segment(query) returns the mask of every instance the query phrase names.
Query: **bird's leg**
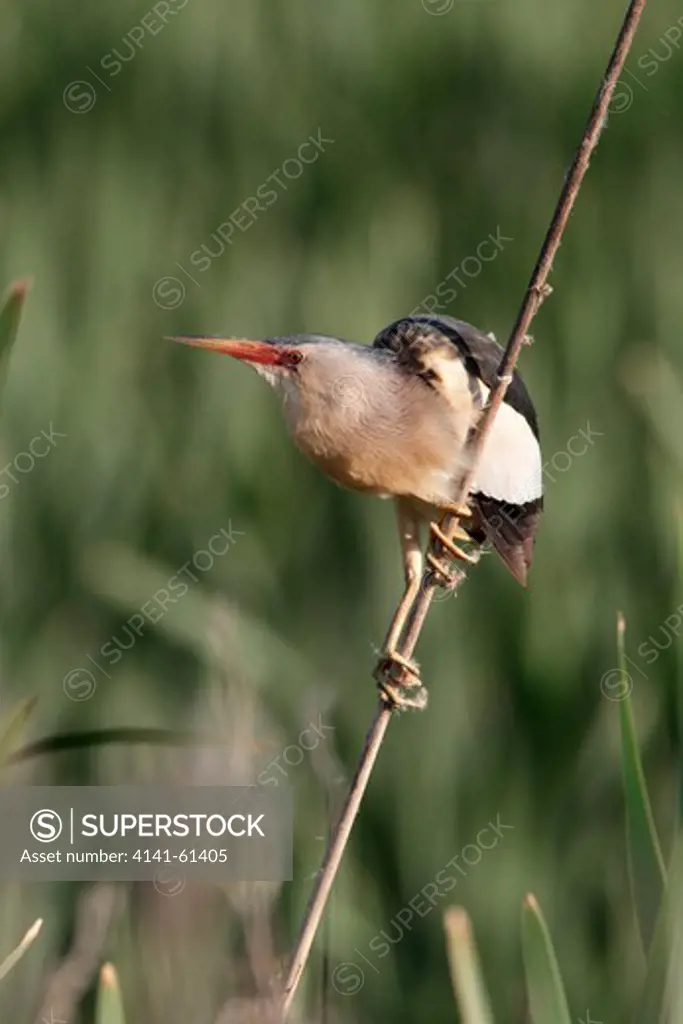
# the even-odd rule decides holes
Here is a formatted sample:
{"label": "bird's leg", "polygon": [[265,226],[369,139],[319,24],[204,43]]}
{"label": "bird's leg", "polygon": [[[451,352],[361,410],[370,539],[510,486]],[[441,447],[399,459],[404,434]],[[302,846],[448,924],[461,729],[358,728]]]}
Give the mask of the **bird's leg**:
{"label": "bird's leg", "polygon": [[413,604],[420,591],[424,561],[420,543],[419,521],[399,500],[397,504],[397,514],[406,585],[384,642],[382,654],[374,672],[381,698],[393,708],[425,708],[428,694],[420,682],[419,669],[415,663],[401,654],[397,649]]}
{"label": "bird's leg", "polygon": [[[433,538],[437,540],[443,551],[448,553],[452,558],[470,565],[474,565],[479,561],[481,553],[478,549],[468,552],[455,543],[456,539],[470,544],[474,543],[472,537],[466,530],[459,526],[448,537],[437,522],[430,522],[430,530]],[[449,567],[442,558],[428,552],[426,558],[439,584],[447,589],[453,588],[459,584],[464,575],[462,570]],[[449,513],[460,518],[472,519],[472,510],[467,504],[454,504],[444,509]]]}

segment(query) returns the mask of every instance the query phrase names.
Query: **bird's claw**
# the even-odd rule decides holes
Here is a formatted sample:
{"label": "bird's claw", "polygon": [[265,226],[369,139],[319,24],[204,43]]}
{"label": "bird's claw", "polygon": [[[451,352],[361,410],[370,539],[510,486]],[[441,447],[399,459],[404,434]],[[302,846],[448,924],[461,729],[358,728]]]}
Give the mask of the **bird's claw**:
{"label": "bird's claw", "polygon": [[422,710],[427,706],[428,694],[420,679],[419,668],[416,663],[396,652],[386,652],[380,659],[373,674],[377,682],[380,698],[392,710],[405,710],[409,709]]}
{"label": "bird's claw", "polygon": [[388,676],[385,680],[380,681],[378,686],[380,698],[392,711],[423,710],[427,707],[428,699],[428,690],[422,685],[405,685]]}
{"label": "bird's claw", "polygon": [[448,592],[456,590],[466,575],[464,571],[458,567],[449,565],[444,561],[428,552],[426,559],[431,569],[431,573],[434,583],[439,587]]}
{"label": "bird's claw", "polygon": [[[432,522],[429,527],[433,537],[437,540],[444,550],[454,558],[472,565],[478,562],[480,555],[479,551],[466,552],[460,547],[454,543],[454,539],[446,535],[437,523]],[[442,564],[433,555],[428,555],[428,559],[433,568],[435,566],[440,573]],[[462,536],[462,532],[456,534],[459,539],[471,542],[469,535]]]}

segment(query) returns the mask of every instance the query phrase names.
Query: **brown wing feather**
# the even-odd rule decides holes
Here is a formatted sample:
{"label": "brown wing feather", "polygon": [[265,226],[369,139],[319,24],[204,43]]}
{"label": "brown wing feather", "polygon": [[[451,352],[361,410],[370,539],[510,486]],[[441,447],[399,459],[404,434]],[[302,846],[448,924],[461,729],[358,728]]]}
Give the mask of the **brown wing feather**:
{"label": "brown wing feather", "polygon": [[543,503],[543,498],[521,505],[513,505],[490,498],[482,494],[472,496],[475,515],[474,531],[483,534],[489,539],[512,574],[521,585],[526,587],[528,572],[532,563],[535,536]]}

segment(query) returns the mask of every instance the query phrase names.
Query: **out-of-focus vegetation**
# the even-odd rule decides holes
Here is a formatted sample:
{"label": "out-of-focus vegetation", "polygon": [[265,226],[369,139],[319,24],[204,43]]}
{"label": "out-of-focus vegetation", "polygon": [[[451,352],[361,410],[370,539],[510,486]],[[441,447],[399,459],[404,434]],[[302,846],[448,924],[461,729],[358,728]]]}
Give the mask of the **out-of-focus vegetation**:
{"label": "out-of-focus vegetation", "polygon": [[[59,1010],[66,964],[88,976],[79,1021],[95,1020],[97,969],[105,958],[116,962],[129,1021],[212,1023],[221,1006],[261,994],[293,940],[333,812],[356,759],[376,701],[369,672],[402,584],[391,507],[336,490],[298,455],[285,435],[273,397],[251,371],[223,358],[168,346],[161,337],[185,331],[257,336],[310,330],[369,341],[381,326],[438,295],[443,310],[506,337],[622,15],[623,3],[474,0],[318,4],[310,0],[216,0],[59,6],[6,0],[0,16],[0,283],[28,275],[35,279],[2,396],[0,716],[35,694],[28,738],[120,726],[221,731],[224,753],[121,744],[32,758],[4,772],[4,784],[257,779],[264,771],[295,788],[295,882],[282,886],[192,886],[173,898],[140,884],[120,893],[70,885],[0,885],[0,958],[40,916],[42,934],[2,984],[0,1021],[27,1022]],[[521,366],[537,403],[546,458],[547,499],[530,590],[523,594],[494,558],[485,558],[457,599],[435,604],[418,653],[431,696],[429,709],[392,724],[334,895],[327,930],[330,981],[324,990],[317,954],[301,992],[311,1020],[320,1020],[323,998],[339,1021],[454,1019],[441,917],[448,903],[461,903],[471,914],[497,1020],[526,1019],[518,909],[527,890],[536,892],[550,925],[574,1019],[627,1020],[645,969],[628,888],[619,742],[621,675],[614,675],[613,624],[617,606],[629,619],[632,696],[654,813],[667,856],[675,818],[680,728],[675,712],[683,602],[679,553],[683,457],[681,321],[683,55],[676,47],[677,3],[667,0],[650,7],[555,267],[555,295],[544,304]],[[135,632],[127,622],[224,529],[233,540],[167,609]],[[72,943],[99,906],[112,920],[92,965]],[[461,853],[490,822],[512,826],[472,865]],[[285,757],[312,722],[321,732],[315,751]],[[492,234],[502,240],[495,260],[476,266],[477,247]],[[299,147],[311,137],[326,140],[296,178]],[[451,892],[435,879],[445,869],[457,882]]]}

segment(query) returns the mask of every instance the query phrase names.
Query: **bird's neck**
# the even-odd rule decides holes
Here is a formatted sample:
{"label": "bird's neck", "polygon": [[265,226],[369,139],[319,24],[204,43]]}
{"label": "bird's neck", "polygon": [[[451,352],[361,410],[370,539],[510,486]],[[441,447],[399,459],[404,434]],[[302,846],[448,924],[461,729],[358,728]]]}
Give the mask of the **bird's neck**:
{"label": "bird's neck", "polygon": [[356,449],[364,440],[379,443],[384,435],[395,436],[405,416],[405,404],[400,400],[401,372],[391,365],[376,367],[369,358],[360,356],[343,364],[324,363],[308,370],[299,380],[293,378],[283,379],[279,388],[281,394],[286,421],[297,443],[308,449],[331,448],[343,453],[348,448]]}

